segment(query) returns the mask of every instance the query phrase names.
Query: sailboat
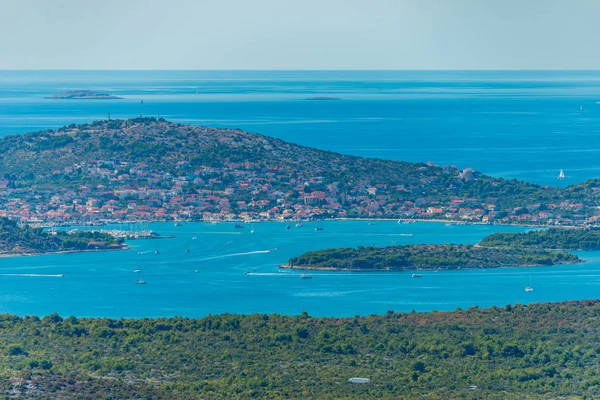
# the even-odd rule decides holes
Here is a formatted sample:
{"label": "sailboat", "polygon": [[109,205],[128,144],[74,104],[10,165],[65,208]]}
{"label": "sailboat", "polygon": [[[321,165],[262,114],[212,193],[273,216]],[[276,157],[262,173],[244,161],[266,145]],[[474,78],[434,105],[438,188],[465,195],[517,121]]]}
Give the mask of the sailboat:
{"label": "sailboat", "polygon": [[565,178],[564,172],[561,168],[558,178],[560,180],[564,180]]}
{"label": "sailboat", "polygon": [[[138,278],[135,282],[137,284],[146,284],[146,282],[141,276],[139,280]],[[135,270],[134,271],[134,272],[139,273],[141,273],[141,270],[139,269]]]}
{"label": "sailboat", "polygon": [[530,271],[530,284],[529,286],[525,288],[525,292],[534,292],[534,288],[532,286],[532,282],[531,269]]}

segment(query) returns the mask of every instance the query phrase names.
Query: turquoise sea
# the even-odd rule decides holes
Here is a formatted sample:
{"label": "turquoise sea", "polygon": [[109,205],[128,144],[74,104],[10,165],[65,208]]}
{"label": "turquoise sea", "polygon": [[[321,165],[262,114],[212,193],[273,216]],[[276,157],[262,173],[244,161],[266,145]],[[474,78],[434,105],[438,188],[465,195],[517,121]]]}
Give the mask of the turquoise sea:
{"label": "turquoise sea", "polygon": [[[548,185],[567,185],[600,176],[600,104],[600,71],[513,71],[507,72],[381,71],[0,71],[0,136],[107,118],[138,117],[143,99],[145,116],[159,116],[182,123],[240,128],[323,149],[364,156],[471,167],[491,175],[521,179]],[[398,311],[450,310],[458,307],[502,305],[509,303],[595,298],[600,292],[600,253],[582,253],[586,264],[533,269],[531,275],[535,293],[524,293],[531,274],[528,269],[478,270],[426,273],[419,280],[406,273],[354,273],[314,272],[311,280],[300,280],[298,271],[278,271],[278,265],[305,251],[327,247],[416,243],[474,243],[491,232],[526,230],[519,227],[461,226],[431,223],[400,225],[392,221],[369,225],[363,221],[330,221],[322,223],[325,230],[317,233],[311,224],[288,230],[279,222],[256,224],[254,233],[225,224],[155,224],[150,227],[164,235],[176,234],[176,239],[129,242],[132,250],[119,252],[52,255],[0,259],[0,312],[43,315],[54,312],[80,316],[147,317],[178,315],[196,317],[214,313],[278,312],[293,315],[307,310],[312,315],[345,316]],[[48,100],[43,97],[75,88],[100,91],[122,96],[123,100]],[[314,101],[305,99],[318,96],[338,97],[342,100]],[[555,179],[562,168],[568,178],[561,182]],[[135,282],[140,276],[149,283],[136,286]]]}
{"label": "turquoise sea", "polygon": [[[175,239],[129,241],[131,250],[120,251],[5,258],[0,260],[0,312],[43,315],[57,311],[62,315],[124,317],[154,317],[179,315],[198,317],[213,313],[272,313],[295,314],[305,311],[314,316],[345,316],[377,314],[390,310],[407,311],[453,310],[458,307],[503,305],[507,304],[594,298],[600,293],[600,253],[587,253],[582,256],[590,261],[584,264],[543,268],[519,268],[422,272],[423,278],[412,278],[411,273],[393,272],[369,273],[341,272],[310,272],[312,279],[300,279],[300,271],[279,270],[278,266],[294,255],[327,247],[421,243],[477,243],[484,235],[500,231],[525,231],[523,227],[447,225],[443,223],[398,224],[393,221],[379,221],[373,226],[364,221],[325,221],[317,223],[325,230],[315,231],[316,223],[306,223],[301,227],[292,226],[288,231],[284,223],[264,222],[242,229],[235,229],[233,224],[187,223],[177,228],[171,223],[150,224],[150,228],[164,235],[177,235]],[[535,293],[523,292],[531,277]],[[136,229],[135,225],[121,225],[121,229]],[[146,281],[145,286],[134,283],[140,278]]]}
{"label": "turquoise sea", "polygon": [[[246,71],[0,71],[0,135],[50,128],[107,118],[109,112],[113,118],[130,118],[140,115],[140,101],[144,100],[144,114],[191,124],[239,128],[314,147],[363,156],[412,161],[432,161],[439,164],[454,164],[461,168],[471,167],[488,174],[552,185],[567,185],[600,176],[600,166],[596,161],[600,153],[600,90],[600,71]],[[45,96],[73,89],[86,89],[107,92],[125,98],[121,100],[48,100]],[[309,101],[305,99],[317,96],[336,96],[341,101]],[[556,179],[561,168],[568,178],[561,182]]]}

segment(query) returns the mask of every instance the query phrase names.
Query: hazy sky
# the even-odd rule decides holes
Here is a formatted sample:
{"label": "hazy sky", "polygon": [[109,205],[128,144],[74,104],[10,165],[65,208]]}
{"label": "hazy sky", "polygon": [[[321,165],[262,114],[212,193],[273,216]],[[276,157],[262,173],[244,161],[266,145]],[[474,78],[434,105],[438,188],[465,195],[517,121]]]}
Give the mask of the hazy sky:
{"label": "hazy sky", "polygon": [[600,69],[600,0],[282,0],[0,0],[0,69]]}

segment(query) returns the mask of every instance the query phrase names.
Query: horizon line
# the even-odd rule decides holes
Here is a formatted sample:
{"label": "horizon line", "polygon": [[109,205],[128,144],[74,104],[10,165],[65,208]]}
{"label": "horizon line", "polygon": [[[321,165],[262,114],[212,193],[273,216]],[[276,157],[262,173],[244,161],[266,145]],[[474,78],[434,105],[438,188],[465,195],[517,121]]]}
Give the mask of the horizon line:
{"label": "horizon line", "polygon": [[117,69],[91,69],[87,68],[77,69],[44,68],[26,69],[20,69],[0,68],[0,72],[67,72],[72,71],[83,72],[87,71],[94,72],[130,72],[149,71],[190,72],[337,72],[341,71],[346,72],[554,72],[568,71],[575,72],[599,72],[600,68],[592,69],[573,69],[551,68],[543,68],[539,69],[533,68],[526,68],[522,69],[516,68],[503,69],[485,68],[468,69],[462,68],[455,69],[437,68],[407,69],[393,69],[389,68],[377,69],[303,69],[237,69],[196,69],[192,68],[164,69],[163,68],[153,69],[146,68],[140,69],[131,68]]}

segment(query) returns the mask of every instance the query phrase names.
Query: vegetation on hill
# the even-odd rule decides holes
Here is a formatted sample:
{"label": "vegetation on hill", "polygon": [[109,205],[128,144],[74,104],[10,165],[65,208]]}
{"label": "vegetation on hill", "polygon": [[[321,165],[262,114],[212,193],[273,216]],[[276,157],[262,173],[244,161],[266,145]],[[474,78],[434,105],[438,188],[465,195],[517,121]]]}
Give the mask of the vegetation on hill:
{"label": "vegetation on hill", "polygon": [[110,235],[105,233],[86,231],[67,232],[63,231],[47,232],[40,228],[19,227],[16,222],[5,218],[0,218],[0,254],[17,254],[40,253],[63,251],[78,251],[89,250],[99,248],[122,248],[123,240],[117,239]]}
{"label": "vegetation on hill", "polygon": [[485,237],[480,243],[481,246],[492,247],[516,247],[540,249],[579,250],[596,250],[600,249],[600,230],[551,228],[546,230],[531,231],[524,233],[496,233]]}
{"label": "vegetation on hill", "polygon": [[341,270],[400,270],[433,269],[480,268],[487,268],[523,266],[544,266],[560,264],[570,264],[582,261],[573,254],[562,252],[553,252],[545,250],[513,248],[486,248],[470,245],[436,244],[420,244],[414,245],[379,247],[368,247],[328,249],[308,252],[297,257],[291,258],[285,267],[298,269]]}
{"label": "vegetation on hill", "polygon": [[[218,218],[245,213],[251,218],[306,217],[403,217],[464,219],[468,221],[481,221],[483,215],[491,221],[575,224],[594,216],[593,208],[598,202],[593,182],[566,190],[487,176],[470,169],[460,170],[455,167],[443,167],[428,163],[414,163],[349,156],[302,146],[239,130],[190,126],[149,118],[97,121],[91,124],[71,125],[58,129],[8,136],[0,139],[0,174],[7,182],[7,188],[36,196],[47,204],[57,192],[64,191],[56,201],[64,219],[80,217],[87,209],[66,212],[73,203],[61,203],[65,196],[79,198],[84,205],[90,197],[100,207],[111,201],[119,203],[97,213],[86,215],[87,219],[156,219],[158,214],[175,219],[182,217],[201,219],[204,212]],[[123,190],[129,193],[129,199],[147,210],[141,213],[121,203]],[[174,193],[192,196],[186,200],[169,201]],[[36,217],[51,220],[56,213]],[[28,209],[35,214],[39,208],[33,206]],[[147,195],[158,192],[154,199]]]}
{"label": "vegetation on hill", "polygon": [[[305,314],[298,316],[262,315],[220,315],[203,318],[113,319],[62,318],[55,314],[43,318],[0,315],[3,333],[0,339],[0,389],[4,395],[26,398],[175,398],[179,399],[314,398],[325,399],[422,398],[439,399],[458,398],[513,399],[536,398],[596,398],[600,397],[600,378],[597,370],[599,347],[594,332],[600,330],[600,304],[597,300],[551,304],[537,304],[425,313],[389,313],[379,316],[340,318],[312,318]],[[350,377],[366,377],[372,380],[366,385],[348,383]]]}

